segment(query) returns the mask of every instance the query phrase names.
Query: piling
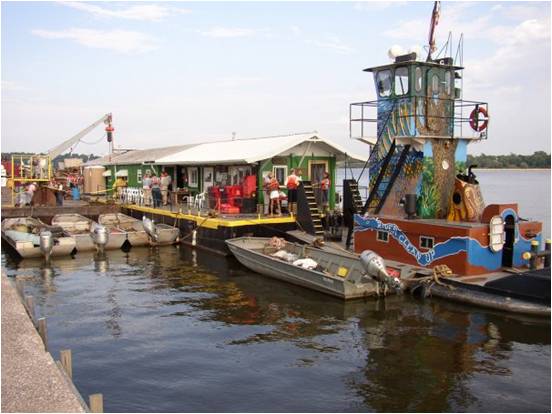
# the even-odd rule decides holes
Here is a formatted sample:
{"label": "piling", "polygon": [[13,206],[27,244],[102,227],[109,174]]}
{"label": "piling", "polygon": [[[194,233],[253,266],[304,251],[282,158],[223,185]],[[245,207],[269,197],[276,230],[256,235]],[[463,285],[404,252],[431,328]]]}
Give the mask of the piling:
{"label": "piling", "polygon": [[25,296],[25,305],[29,314],[32,323],[35,324],[36,318],[34,300],[33,296]]}
{"label": "piling", "polygon": [[550,256],[552,248],[552,241],[551,239],[547,239],[545,242],[545,252],[547,253],[544,257],[544,267],[547,268],[551,267],[551,260]]}
{"label": "piling", "polygon": [[536,270],[537,268],[538,259],[539,243],[537,240],[532,240],[531,243],[531,257],[529,261],[531,270]]}
{"label": "piling", "polygon": [[89,396],[89,403],[90,411],[93,413],[103,413],[103,395],[101,394],[93,394]]}
{"label": "piling", "polygon": [[46,318],[40,318],[38,321],[38,330],[39,334],[41,337],[44,344],[45,351],[48,351],[48,344],[47,325]]}

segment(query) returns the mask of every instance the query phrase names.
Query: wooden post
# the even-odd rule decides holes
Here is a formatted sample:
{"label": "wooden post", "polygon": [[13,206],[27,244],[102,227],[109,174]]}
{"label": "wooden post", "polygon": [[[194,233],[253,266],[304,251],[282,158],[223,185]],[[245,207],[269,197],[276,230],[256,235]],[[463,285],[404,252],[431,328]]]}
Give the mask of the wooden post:
{"label": "wooden post", "polygon": [[103,395],[99,393],[97,394],[93,394],[89,396],[89,407],[91,412],[94,413],[103,413]]}
{"label": "wooden post", "polygon": [[33,324],[34,326],[36,318],[35,311],[34,300],[33,296],[25,296],[25,304]]}
{"label": "wooden post", "polygon": [[38,331],[43,341],[45,349],[45,351],[48,351],[48,342],[47,327],[47,323],[46,318],[43,317],[38,320]]}
{"label": "wooden post", "polygon": [[60,361],[67,375],[71,380],[72,378],[72,357],[71,350],[61,350],[60,353]]}
{"label": "wooden post", "polygon": [[25,297],[24,296],[24,286],[23,281],[19,278],[16,277],[15,283],[17,292],[18,292],[21,298]]}

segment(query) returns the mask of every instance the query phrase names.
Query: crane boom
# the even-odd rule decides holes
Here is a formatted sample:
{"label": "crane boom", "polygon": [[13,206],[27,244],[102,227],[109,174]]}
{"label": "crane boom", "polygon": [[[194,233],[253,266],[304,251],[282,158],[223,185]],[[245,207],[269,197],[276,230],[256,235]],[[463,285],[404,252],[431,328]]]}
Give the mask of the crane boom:
{"label": "crane boom", "polygon": [[48,151],[48,155],[51,161],[52,160],[59,155],[69,148],[74,145],[95,128],[102,123],[107,123],[111,122],[112,115],[113,114],[109,113],[104,115],[99,119],[72,137],[55,147]]}

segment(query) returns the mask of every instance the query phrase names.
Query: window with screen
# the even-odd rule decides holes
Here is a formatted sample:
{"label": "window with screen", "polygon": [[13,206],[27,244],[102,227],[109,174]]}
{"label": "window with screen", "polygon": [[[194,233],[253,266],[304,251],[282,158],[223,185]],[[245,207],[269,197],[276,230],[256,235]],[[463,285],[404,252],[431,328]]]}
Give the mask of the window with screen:
{"label": "window with screen", "polygon": [[446,71],[448,72],[445,72],[445,93],[450,96],[452,92],[452,74],[450,71]]}

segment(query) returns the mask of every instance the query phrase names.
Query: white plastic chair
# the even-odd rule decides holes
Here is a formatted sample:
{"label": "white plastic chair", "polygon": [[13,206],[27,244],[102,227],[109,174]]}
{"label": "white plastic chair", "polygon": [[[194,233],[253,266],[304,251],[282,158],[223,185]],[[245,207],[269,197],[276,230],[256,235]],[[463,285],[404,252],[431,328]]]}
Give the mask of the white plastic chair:
{"label": "white plastic chair", "polygon": [[206,193],[204,192],[197,194],[194,199],[194,207],[196,207],[200,210],[202,210],[205,202],[205,199]]}

